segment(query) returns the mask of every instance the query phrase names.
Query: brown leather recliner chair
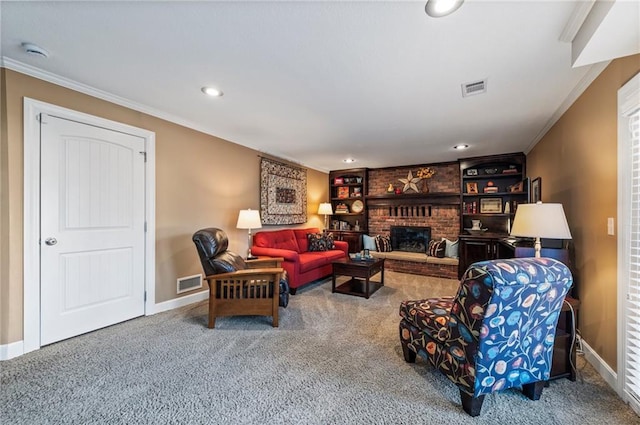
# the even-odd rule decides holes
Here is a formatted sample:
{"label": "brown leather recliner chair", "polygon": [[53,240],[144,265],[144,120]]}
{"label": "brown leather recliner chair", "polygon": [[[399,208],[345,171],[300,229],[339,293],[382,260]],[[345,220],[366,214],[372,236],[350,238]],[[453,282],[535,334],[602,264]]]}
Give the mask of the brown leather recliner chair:
{"label": "brown leather recliner chair", "polygon": [[273,317],[273,326],[278,327],[278,306],[286,307],[289,299],[289,288],[285,271],[280,266],[282,258],[268,258],[245,261],[238,255],[228,250],[228,239],[226,234],[223,230],[216,228],[207,228],[196,231],[192,238],[196,246],[210,290],[209,307],[209,328],[215,328],[215,317],[242,315],[267,315]]}

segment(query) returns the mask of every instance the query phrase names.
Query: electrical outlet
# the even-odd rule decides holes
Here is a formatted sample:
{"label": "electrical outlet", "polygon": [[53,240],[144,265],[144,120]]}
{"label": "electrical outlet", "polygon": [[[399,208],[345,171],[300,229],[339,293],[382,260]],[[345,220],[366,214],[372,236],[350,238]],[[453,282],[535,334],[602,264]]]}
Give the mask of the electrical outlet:
{"label": "electrical outlet", "polygon": [[612,217],[608,217],[607,220],[607,234],[610,235],[615,235],[614,226],[614,218]]}

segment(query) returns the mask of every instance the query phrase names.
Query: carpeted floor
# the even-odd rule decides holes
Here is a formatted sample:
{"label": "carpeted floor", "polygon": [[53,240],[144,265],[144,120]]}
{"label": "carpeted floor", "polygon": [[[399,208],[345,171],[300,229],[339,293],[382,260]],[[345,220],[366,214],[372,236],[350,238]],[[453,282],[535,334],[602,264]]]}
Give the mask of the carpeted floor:
{"label": "carpeted floor", "polygon": [[398,307],[401,300],[453,294],[457,286],[455,281],[386,272],[386,285],[368,300],[341,294],[332,294],[329,279],[299,290],[287,309],[281,309],[280,328],[271,328],[271,318],[255,317],[220,318],[214,331],[206,328],[206,302],[148,317],[140,318],[49,346],[15,359],[0,363],[0,424],[398,424],[639,424],[640,420],[616,395],[586,362],[579,360],[582,382],[571,382],[565,379],[552,382],[537,403],[526,398],[518,391],[510,390],[486,396],[480,418],[471,418],[461,409],[458,391],[454,385],[420,359],[414,364],[404,363],[398,338]]}

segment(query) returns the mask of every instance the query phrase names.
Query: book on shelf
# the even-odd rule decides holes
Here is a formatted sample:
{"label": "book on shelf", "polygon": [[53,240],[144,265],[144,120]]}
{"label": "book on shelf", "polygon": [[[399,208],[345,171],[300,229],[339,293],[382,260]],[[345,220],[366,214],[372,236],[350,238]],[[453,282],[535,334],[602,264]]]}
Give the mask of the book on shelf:
{"label": "book on shelf", "polygon": [[477,203],[478,202],[475,201],[471,202],[464,202],[463,205],[463,213],[470,214],[476,214],[477,212]]}
{"label": "book on shelf", "polygon": [[336,210],[335,212],[336,214],[340,214],[349,213],[349,209],[347,205],[342,203],[341,203],[336,206]]}
{"label": "book on shelf", "polygon": [[338,188],[337,197],[340,198],[348,198],[349,196],[349,188],[347,187],[340,187]]}
{"label": "book on shelf", "polygon": [[494,186],[489,186],[491,187],[485,187],[483,190],[484,193],[498,193],[498,187]]}

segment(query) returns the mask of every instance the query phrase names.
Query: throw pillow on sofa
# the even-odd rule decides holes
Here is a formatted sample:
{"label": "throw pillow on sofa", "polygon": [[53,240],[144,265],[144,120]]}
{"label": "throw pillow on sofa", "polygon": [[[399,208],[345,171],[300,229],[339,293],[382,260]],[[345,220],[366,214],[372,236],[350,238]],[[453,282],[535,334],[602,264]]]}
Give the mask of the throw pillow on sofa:
{"label": "throw pillow on sofa", "polygon": [[363,249],[371,251],[377,251],[376,242],[375,243],[375,238],[368,235],[363,235]]}
{"label": "throw pillow on sofa", "polygon": [[445,257],[456,258],[460,257],[459,256],[458,251],[459,253],[459,240],[453,241],[451,241],[445,238],[442,238],[442,241],[444,241],[446,245],[445,250]]}
{"label": "throw pillow on sofa", "polygon": [[380,252],[391,252],[392,250],[390,238],[389,236],[377,235],[375,238],[376,250]]}
{"label": "throw pillow on sofa", "polygon": [[439,241],[431,240],[429,243],[428,252],[427,250],[427,255],[434,257],[440,258],[444,258],[445,256],[446,243],[443,239],[443,241]]}
{"label": "throw pillow on sofa", "polygon": [[325,234],[321,233],[313,234],[315,233],[310,233],[307,235],[308,241],[308,252],[314,252],[325,251],[335,249],[335,246],[332,233]]}

